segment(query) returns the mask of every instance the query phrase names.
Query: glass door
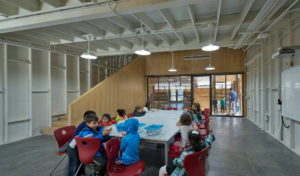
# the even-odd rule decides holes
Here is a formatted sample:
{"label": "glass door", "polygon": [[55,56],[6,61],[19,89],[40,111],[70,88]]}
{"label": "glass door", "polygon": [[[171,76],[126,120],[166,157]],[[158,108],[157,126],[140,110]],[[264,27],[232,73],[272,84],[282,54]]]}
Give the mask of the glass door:
{"label": "glass door", "polygon": [[211,101],[212,103],[211,107],[212,111],[212,115],[218,115],[237,116],[242,116],[243,112],[242,111],[242,99],[242,91],[243,93],[242,84],[242,74],[234,74],[230,75],[212,75],[212,99]]}
{"label": "glass door", "polygon": [[193,102],[195,103],[199,103],[202,111],[206,108],[210,108],[210,76],[194,76],[193,79]]}

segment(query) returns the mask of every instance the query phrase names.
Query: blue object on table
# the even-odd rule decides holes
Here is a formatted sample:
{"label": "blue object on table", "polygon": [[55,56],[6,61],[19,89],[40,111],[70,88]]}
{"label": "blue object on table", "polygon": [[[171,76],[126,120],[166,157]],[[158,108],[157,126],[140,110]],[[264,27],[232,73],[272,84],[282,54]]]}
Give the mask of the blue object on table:
{"label": "blue object on table", "polygon": [[147,132],[147,135],[159,135],[161,132],[163,125],[151,124],[153,125],[150,125],[146,127],[145,128]]}
{"label": "blue object on table", "polygon": [[139,123],[138,133],[143,133],[144,132],[144,128],[143,127],[147,125],[144,123]]}
{"label": "blue object on table", "polygon": [[147,125],[144,123],[139,123],[139,127],[142,127]]}
{"label": "blue object on table", "polygon": [[119,124],[114,124],[116,127],[118,132],[125,131],[125,123],[117,123]]}

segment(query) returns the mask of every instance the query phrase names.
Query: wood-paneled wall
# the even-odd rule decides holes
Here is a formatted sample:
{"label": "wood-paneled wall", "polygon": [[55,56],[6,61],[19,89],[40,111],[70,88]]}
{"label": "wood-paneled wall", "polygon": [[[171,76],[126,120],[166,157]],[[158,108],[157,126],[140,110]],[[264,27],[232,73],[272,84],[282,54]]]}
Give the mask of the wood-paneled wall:
{"label": "wood-paneled wall", "polygon": [[101,117],[103,113],[110,113],[112,116],[117,114],[116,111],[118,108],[122,108],[126,109],[127,113],[133,112],[134,107],[137,105],[145,105],[147,92],[146,81],[144,65],[145,65],[145,60],[141,58],[134,59],[134,61],[118,71],[111,76],[100,83],[87,92],[77,99],[72,102],[68,105],[68,114],[69,124],[76,125],[83,121],[83,115],[86,110],[95,110],[99,118]]}
{"label": "wood-paneled wall", "polygon": [[[152,75],[158,76],[161,75],[178,75],[193,74],[197,74],[202,75],[200,74],[225,73],[244,73],[245,71],[244,61],[246,57],[246,53],[241,49],[237,50],[228,48],[222,48],[217,51],[211,53],[211,63],[216,69],[213,71],[206,71],[205,68],[209,63],[209,59],[197,60],[187,60],[189,61],[184,60],[184,56],[192,56],[196,55],[209,54],[200,50],[194,50],[176,51],[172,54],[174,54],[174,66],[179,70],[175,73],[167,72],[171,65],[171,52],[154,53],[149,56],[145,57],[145,73],[147,76]],[[248,115],[247,114],[247,103],[244,98],[244,116]],[[246,74],[244,74],[244,96],[246,91]]]}
{"label": "wood-paneled wall", "polygon": [[212,58],[211,63],[216,69],[213,71],[206,71],[205,68],[209,63],[209,59],[199,60],[191,60],[185,61],[183,56],[192,56],[194,55],[209,54],[200,50],[194,50],[178,51],[174,52],[174,65],[179,71],[174,73],[167,72],[171,65],[171,52],[154,53],[149,56],[145,57],[145,71],[146,75],[171,75],[194,74],[219,73],[225,73],[244,72],[244,58],[246,57],[246,53],[241,50],[237,50],[226,48],[222,48],[217,51],[211,53]]}

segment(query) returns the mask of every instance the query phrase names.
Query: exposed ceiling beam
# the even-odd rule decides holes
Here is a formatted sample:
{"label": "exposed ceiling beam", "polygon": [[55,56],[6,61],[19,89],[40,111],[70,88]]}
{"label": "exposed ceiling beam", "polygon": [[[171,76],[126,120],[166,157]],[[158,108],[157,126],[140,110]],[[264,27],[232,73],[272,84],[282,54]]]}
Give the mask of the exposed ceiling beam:
{"label": "exposed ceiling beam", "polygon": [[39,0],[54,7],[62,7],[66,5],[64,4],[66,4],[68,0]]}
{"label": "exposed ceiling beam", "polygon": [[42,3],[38,0],[1,0],[6,2],[17,7],[25,9],[29,11],[33,11],[32,12],[41,10],[41,5]]}
{"label": "exposed ceiling beam", "polygon": [[238,25],[235,26],[232,32],[231,36],[231,40],[233,40],[235,37],[240,28],[240,27],[245,19],[255,1],[256,0],[247,0],[244,7],[243,8],[241,12],[241,13]]}
{"label": "exposed ceiling beam", "polygon": [[116,42],[122,46],[126,47],[124,48],[132,49],[133,48],[133,44],[121,38],[116,41]]}
{"label": "exposed ceiling beam", "polygon": [[74,36],[69,35],[65,35],[65,33],[60,32],[62,31],[57,31],[52,29],[46,28],[48,29],[42,28],[40,29],[35,29],[34,31],[42,34],[55,37],[59,37],[61,39],[65,40],[69,42],[74,42]]}
{"label": "exposed ceiling beam", "polygon": [[133,44],[139,46],[141,46],[142,45],[141,40],[137,37],[125,37],[127,38],[122,38],[127,41],[128,41]]}
{"label": "exposed ceiling beam", "polygon": [[116,17],[111,17],[111,20],[115,22],[117,24],[124,28],[125,28],[131,32],[135,32],[135,25],[127,19],[125,17],[119,16],[114,16]]}
{"label": "exposed ceiling beam", "polygon": [[1,36],[5,38],[11,39],[22,42],[23,43],[33,43],[39,45],[45,46],[49,46],[50,44],[50,42],[34,38],[19,34],[15,33],[9,33]]}
{"label": "exposed ceiling beam", "polygon": [[217,17],[215,31],[214,35],[213,42],[216,42],[217,38],[217,36],[219,25],[221,11],[222,5],[222,0],[219,0],[217,13]]}
{"label": "exposed ceiling beam", "polygon": [[29,30],[25,31],[21,31],[17,33],[30,37],[40,39],[47,41],[53,42],[54,43],[58,43],[58,44],[60,43],[60,39],[57,37],[55,37],[51,36],[51,37],[47,35],[36,32],[35,32],[32,30]]}
{"label": "exposed ceiling beam", "polygon": [[143,12],[139,12],[141,13],[137,13],[133,14],[134,17],[142,23],[148,28],[153,31],[156,30],[156,26],[154,22],[153,24],[153,21]]}
{"label": "exposed ceiling beam", "polygon": [[[176,27],[176,23],[169,11],[168,9],[161,9],[163,10],[159,10],[159,11],[161,15],[170,27],[171,29],[175,29]],[[185,39],[183,35],[183,34],[180,33],[175,31],[175,33],[177,37],[181,42],[183,44],[185,44]]]}
{"label": "exposed ceiling beam", "polygon": [[2,1],[0,1],[0,15],[3,14],[7,16],[10,16],[18,14],[18,7],[16,7],[12,5]]}
{"label": "exposed ceiling beam", "polygon": [[66,24],[66,26],[72,27],[72,28],[88,34],[92,34],[98,36],[103,36],[105,35],[105,31],[94,26],[89,24],[90,23],[82,22],[80,23],[76,23]]}
{"label": "exposed ceiling beam", "polygon": [[105,40],[100,43],[109,48],[111,48],[116,50],[120,50],[120,45],[115,44],[108,41],[109,40]]}
{"label": "exposed ceiling beam", "polygon": [[196,28],[196,18],[194,10],[192,6],[190,5],[187,6],[188,10],[191,20],[192,23],[194,28],[195,34],[196,37],[200,44],[200,36]]}
{"label": "exposed ceiling beam", "polygon": [[[83,3],[82,8],[73,8],[62,10],[55,11],[48,13],[43,13],[33,16],[21,16],[18,18],[11,19],[3,21],[0,21],[0,33],[4,33],[30,29],[40,28],[50,26],[75,22],[85,21],[107,17],[116,16],[111,11],[110,7],[109,9],[102,1],[94,4],[87,9]],[[200,2],[207,2],[212,0],[191,0],[187,1],[171,0],[155,0],[155,2],[152,0],[131,0],[129,1],[120,1],[118,4],[118,12],[124,15],[129,14],[142,12],[166,8],[176,7],[182,5],[192,4],[196,4]]]}
{"label": "exposed ceiling beam", "polygon": [[157,34],[157,36],[159,36],[164,42],[168,44],[168,46],[171,46],[172,44],[171,40],[169,38],[166,34]]}
{"label": "exposed ceiling beam", "polygon": [[123,33],[123,29],[120,27],[114,24],[109,22],[104,19],[96,19],[98,20],[94,20],[88,21],[88,23],[93,25],[97,27],[106,31],[108,31],[114,34],[121,34]]}
{"label": "exposed ceiling beam", "polygon": [[154,39],[151,35],[146,35],[148,36],[144,36],[144,40],[148,42],[149,43],[150,43],[155,46],[156,46],[157,48],[160,43],[158,40]]}
{"label": "exposed ceiling beam", "polygon": [[50,27],[57,31],[61,31],[61,32],[66,34],[69,35],[83,39],[86,39],[83,36],[85,33],[81,31],[74,29],[68,26],[64,26],[61,25],[57,26]]}

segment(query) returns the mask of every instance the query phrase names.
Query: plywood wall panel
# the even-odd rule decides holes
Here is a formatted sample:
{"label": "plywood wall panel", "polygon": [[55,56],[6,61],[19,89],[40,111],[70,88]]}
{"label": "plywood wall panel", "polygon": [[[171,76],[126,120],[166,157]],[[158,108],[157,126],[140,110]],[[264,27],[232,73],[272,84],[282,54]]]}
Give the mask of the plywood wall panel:
{"label": "plywood wall panel", "polygon": [[104,113],[109,113],[112,115],[116,115],[116,111],[118,108],[122,108],[126,109],[128,113],[133,111],[135,105],[144,105],[146,101],[147,88],[146,87],[146,80],[144,67],[145,61],[144,59],[138,58],[108,78],[103,81],[81,96],[69,104],[68,109],[68,114],[71,124],[76,125],[83,121],[82,114],[87,110],[95,110],[99,117]]}

